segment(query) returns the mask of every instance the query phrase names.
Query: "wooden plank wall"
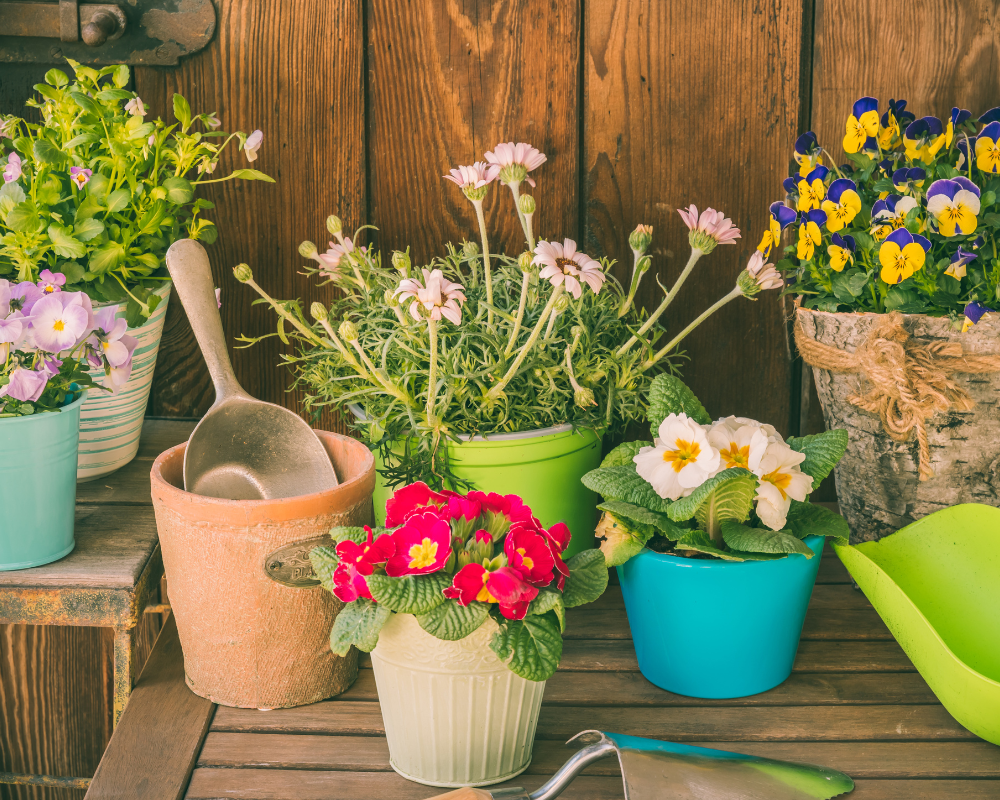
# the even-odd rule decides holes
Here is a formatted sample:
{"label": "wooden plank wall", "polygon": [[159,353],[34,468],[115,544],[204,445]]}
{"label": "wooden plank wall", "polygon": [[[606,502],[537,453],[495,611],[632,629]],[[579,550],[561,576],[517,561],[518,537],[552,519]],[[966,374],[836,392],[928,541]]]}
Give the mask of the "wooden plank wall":
{"label": "wooden plank wall", "polygon": [[[823,142],[838,149],[843,120],[856,96],[906,97],[917,112],[945,115],[954,103],[978,111],[1000,104],[997,13],[1000,0],[912,0],[904,14],[887,14],[879,0],[328,0],[217,0],[220,24],[212,45],[174,69],[139,68],[134,84],[152,112],[168,118],[172,91],[183,92],[196,110],[217,110],[227,128],[262,129],[266,137],[256,166],[278,179],[278,184],[223,184],[208,191],[222,235],[210,251],[223,298],[223,323],[229,336],[270,332],[272,320],[231,277],[231,266],[247,260],[263,285],[278,295],[320,299],[324,293],[298,274],[300,240],[325,241],[324,218],[335,211],[352,227],[372,222],[381,230],[370,241],[386,251],[408,245],[418,261],[474,230],[469,205],[441,176],[455,164],[471,162],[500,140],[527,140],[547,153],[550,161],[538,172],[539,231],[544,237],[575,237],[591,255],[626,256],[626,235],[639,221],[654,224],[654,267],[665,282],[677,275],[687,254],[685,232],[674,209],[690,202],[724,209],[745,233],[740,246],[722,248],[703,261],[672,312],[669,326],[675,330],[729,288],[763,231],[768,203],[778,198],[795,134],[812,125]],[[78,643],[68,631],[0,630],[4,723],[0,730],[0,768],[82,774],[93,769],[107,733],[107,676],[100,670],[107,654],[97,630]],[[753,303],[738,301],[688,339],[684,375],[712,412],[753,415],[791,433],[823,425],[787,347],[782,306],[772,295]],[[197,417],[214,397],[182,309],[172,302],[149,413]],[[258,397],[296,407],[275,339],[232,355],[239,379]],[[0,112],[14,113],[45,70],[1,65]],[[490,228],[510,249],[520,246],[508,197],[496,191],[487,203]],[[0,788],[0,798],[48,800],[66,792]],[[648,275],[641,299],[655,304],[659,291]]]}

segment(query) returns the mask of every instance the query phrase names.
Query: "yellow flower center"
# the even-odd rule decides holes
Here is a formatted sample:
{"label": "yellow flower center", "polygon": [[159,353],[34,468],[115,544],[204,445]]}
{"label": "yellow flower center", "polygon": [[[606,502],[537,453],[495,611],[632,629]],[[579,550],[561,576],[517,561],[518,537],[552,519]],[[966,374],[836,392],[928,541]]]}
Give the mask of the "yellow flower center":
{"label": "yellow flower center", "polygon": [[522,558],[522,564],[525,568],[529,569],[533,569],[534,564],[532,558],[525,555],[525,548],[517,548],[516,551]]}
{"label": "yellow flower center", "polygon": [[749,452],[749,445],[740,448],[735,442],[731,442],[728,449],[724,449],[720,450],[720,454],[725,461],[727,468],[736,467],[748,468]]}
{"label": "yellow flower center", "polygon": [[663,455],[663,460],[667,463],[672,463],[674,471],[679,473],[686,466],[696,460],[700,453],[700,445],[696,442],[691,442],[679,439],[675,441],[675,450],[666,450]]}
{"label": "yellow flower center", "polygon": [[407,553],[411,559],[408,566],[412,569],[421,569],[435,564],[438,547],[438,543],[433,541],[429,537],[424,537],[420,543],[412,545]]}
{"label": "yellow flower center", "polygon": [[782,499],[787,499],[786,490],[790,484],[791,480],[791,475],[780,471],[780,468],[762,476],[762,480],[769,482],[777,488],[781,494]]}
{"label": "yellow flower center", "polygon": [[63,331],[65,327],[64,322],[58,319],[53,323],[53,329],[56,331]]}
{"label": "yellow flower center", "polygon": [[495,598],[491,595],[486,586],[490,575],[489,571],[485,571],[482,576],[482,580],[483,586],[477,595],[476,600],[479,602],[490,603],[497,602]]}

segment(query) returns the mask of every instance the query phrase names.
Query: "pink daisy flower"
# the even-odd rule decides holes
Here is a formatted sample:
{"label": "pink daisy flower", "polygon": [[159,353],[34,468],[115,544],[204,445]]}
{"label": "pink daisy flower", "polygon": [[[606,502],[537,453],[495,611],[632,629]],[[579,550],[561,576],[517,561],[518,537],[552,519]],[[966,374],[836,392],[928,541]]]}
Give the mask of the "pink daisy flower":
{"label": "pink daisy flower", "polygon": [[566,290],[572,294],[574,298],[579,299],[582,293],[581,281],[587,283],[594,293],[598,294],[606,278],[600,263],[583,253],[576,250],[576,242],[567,238],[563,243],[542,241],[535,247],[532,263],[541,266],[539,277],[548,280],[555,286],[564,285]]}
{"label": "pink daisy flower", "polygon": [[[431,271],[424,268],[423,272],[424,282],[414,278],[402,280],[394,294],[401,304],[407,300],[413,299],[409,309],[412,317],[419,321],[426,317],[437,322],[443,317],[457,325],[461,323],[461,304],[465,303],[464,286],[447,280],[439,268]],[[420,315],[422,308],[425,316]]]}
{"label": "pink daisy flower", "polygon": [[697,207],[693,204],[687,209],[678,209],[679,214],[690,231],[689,238],[692,247],[697,247],[707,253],[711,251],[718,244],[734,244],[737,239],[741,238],[740,230],[734,226],[732,220],[726,217],[723,212],[708,208],[699,215]]}
{"label": "pink daisy flower", "polygon": [[493,151],[487,151],[484,156],[489,163],[496,166],[502,183],[518,182],[525,180],[534,188],[536,182],[527,176],[529,172],[539,167],[547,160],[547,156],[525,142],[517,143],[509,142],[498,144]]}
{"label": "pink daisy flower", "polygon": [[453,182],[461,188],[480,189],[492,182],[499,174],[501,168],[482,162],[476,162],[471,165],[460,166],[451,170],[444,178]]}

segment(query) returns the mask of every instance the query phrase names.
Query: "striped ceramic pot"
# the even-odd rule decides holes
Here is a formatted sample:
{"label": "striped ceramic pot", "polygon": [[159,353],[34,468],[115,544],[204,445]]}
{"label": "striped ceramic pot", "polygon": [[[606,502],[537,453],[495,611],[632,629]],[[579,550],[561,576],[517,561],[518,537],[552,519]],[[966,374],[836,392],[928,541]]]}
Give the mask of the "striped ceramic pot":
{"label": "striped ceramic pot", "polygon": [[[163,329],[172,284],[167,280],[154,292],[162,299],[149,319],[141,326],[128,331],[137,341],[130,380],[115,395],[97,388],[90,392],[81,412],[79,455],[77,477],[79,482],[93,480],[113,472],[129,463],[137,454],[140,435]],[[89,372],[96,384],[103,385],[105,376],[102,368]],[[125,317],[126,304],[120,302],[118,316]]]}
{"label": "striped ceramic pot", "polygon": [[371,657],[390,755],[390,767],[407,779],[432,786],[447,787],[481,786],[503,782],[523,772],[529,766],[545,683],[526,680],[509,671],[488,646],[498,626],[490,617],[471,635],[457,641],[441,641],[422,629],[413,614],[393,613],[381,631]]}

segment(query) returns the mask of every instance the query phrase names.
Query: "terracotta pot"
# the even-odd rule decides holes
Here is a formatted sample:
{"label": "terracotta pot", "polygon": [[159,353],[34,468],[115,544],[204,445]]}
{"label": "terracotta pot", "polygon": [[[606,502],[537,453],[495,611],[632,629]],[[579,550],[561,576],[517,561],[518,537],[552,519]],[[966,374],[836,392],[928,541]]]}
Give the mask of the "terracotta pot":
{"label": "terracotta pot", "polygon": [[[295,583],[311,573],[304,556],[332,527],[371,524],[375,473],[373,456],[366,446],[344,435],[319,431],[341,483],[336,489],[304,496],[275,500],[236,501],[206,497],[182,491],[185,443],[158,456],[151,471],[152,496],[171,602],[183,651],[187,684],[197,694],[223,705],[247,708],[278,708],[312,703],[345,691],[357,676],[357,652],[342,658],[330,653],[328,635],[342,604],[318,585],[300,588],[278,582],[273,576]],[[278,549],[301,542],[305,544],[275,554]]]}

